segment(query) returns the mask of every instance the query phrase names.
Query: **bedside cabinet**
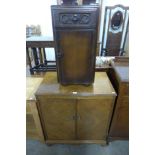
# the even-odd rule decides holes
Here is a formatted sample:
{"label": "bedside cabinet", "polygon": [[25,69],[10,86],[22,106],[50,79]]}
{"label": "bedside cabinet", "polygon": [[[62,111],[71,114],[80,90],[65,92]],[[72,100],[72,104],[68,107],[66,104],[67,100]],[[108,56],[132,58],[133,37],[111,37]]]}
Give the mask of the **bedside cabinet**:
{"label": "bedside cabinet", "polygon": [[65,85],[68,84],[84,84],[88,85],[94,82],[95,68],[95,63],[97,43],[98,24],[99,12],[99,7],[95,5],[94,6],[88,5],[90,6],[85,5],[81,6],[60,6],[56,5],[58,6],[51,6],[52,20],[53,28],[53,32],[55,43],[55,50],[56,60],[57,66],[58,80],[60,83]]}
{"label": "bedside cabinet", "polygon": [[74,144],[79,143],[98,143],[105,144],[107,138],[110,120],[111,120],[111,116],[116,95],[115,91],[106,73],[100,72],[95,74],[95,82],[91,86],[75,85],[64,86],[60,85],[57,81],[57,77],[56,73],[46,73],[46,74],[42,83],[39,87],[36,93],[37,105],[40,117],[44,135],[44,139],[47,144],[56,143],[70,143]]}

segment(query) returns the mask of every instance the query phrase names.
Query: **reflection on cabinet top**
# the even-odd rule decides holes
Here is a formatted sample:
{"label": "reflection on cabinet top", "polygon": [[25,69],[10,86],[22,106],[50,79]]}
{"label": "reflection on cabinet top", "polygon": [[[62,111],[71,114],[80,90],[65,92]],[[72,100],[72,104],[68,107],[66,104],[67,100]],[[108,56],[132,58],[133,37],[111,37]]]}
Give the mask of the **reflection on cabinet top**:
{"label": "reflection on cabinet top", "polygon": [[123,62],[120,61],[120,62],[114,60],[114,61],[111,62],[111,64],[116,74],[116,75],[120,82],[127,82],[128,84],[129,80],[129,61],[127,60]]}
{"label": "reflection on cabinet top", "polygon": [[95,75],[95,80],[93,84],[88,86],[82,85],[69,85],[65,86],[61,85],[57,82],[57,76],[56,72],[47,72],[45,76],[43,81],[39,87],[36,93],[36,95],[51,95],[55,97],[58,96],[65,96],[73,98],[82,97],[88,97],[86,96],[96,97],[109,95],[112,96],[116,96],[116,93],[106,73],[107,72],[96,72]]}
{"label": "reflection on cabinet top", "polygon": [[37,89],[41,83],[43,79],[43,78],[38,77],[40,78],[36,77],[26,77],[26,98],[27,102],[29,100],[34,100],[35,98],[35,96],[34,95]]}
{"label": "reflection on cabinet top", "polygon": [[117,74],[119,79],[121,80],[119,81],[125,82],[129,82],[129,67],[127,66],[115,66],[114,69],[116,73]]}

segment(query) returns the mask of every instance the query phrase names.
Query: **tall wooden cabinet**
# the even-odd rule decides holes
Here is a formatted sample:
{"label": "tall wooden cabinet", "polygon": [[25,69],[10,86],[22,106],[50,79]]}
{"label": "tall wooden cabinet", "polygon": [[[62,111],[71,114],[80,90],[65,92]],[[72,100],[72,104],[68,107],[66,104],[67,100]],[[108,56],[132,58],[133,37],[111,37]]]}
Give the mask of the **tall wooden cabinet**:
{"label": "tall wooden cabinet", "polygon": [[95,80],[94,84],[90,86],[76,85],[63,86],[58,83],[56,73],[46,73],[44,80],[40,86],[36,93],[37,105],[40,117],[44,135],[45,142],[48,143],[106,143],[106,139],[108,134],[109,125],[113,108],[113,106],[116,94],[110,82],[106,73],[99,73],[101,72],[95,74]]}
{"label": "tall wooden cabinet", "polygon": [[57,68],[58,77],[58,81],[62,84],[90,84],[94,82],[95,66],[96,52],[97,40],[98,18],[99,12],[99,8],[96,6],[51,6],[52,17],[53,31],[55,43],[55,48]]}

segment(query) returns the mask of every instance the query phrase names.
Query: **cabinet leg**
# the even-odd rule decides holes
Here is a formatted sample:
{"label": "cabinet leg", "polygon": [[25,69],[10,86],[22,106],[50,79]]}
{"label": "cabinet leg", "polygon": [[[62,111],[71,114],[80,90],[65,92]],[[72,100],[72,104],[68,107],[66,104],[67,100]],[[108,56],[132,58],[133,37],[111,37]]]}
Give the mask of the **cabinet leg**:
{"label": "cabinet leg", "polygon": [[109,145],[109,141],[108,142],[107,140],[106,145]]}
{"label": "cabinet leg", "polygon": [[45,144],[49,147],[53,145],[54,144]]}
{"label": "cabinet leg", "polygon": [[109,145],[109,138],[107,138],[106,141],[106,145]]}

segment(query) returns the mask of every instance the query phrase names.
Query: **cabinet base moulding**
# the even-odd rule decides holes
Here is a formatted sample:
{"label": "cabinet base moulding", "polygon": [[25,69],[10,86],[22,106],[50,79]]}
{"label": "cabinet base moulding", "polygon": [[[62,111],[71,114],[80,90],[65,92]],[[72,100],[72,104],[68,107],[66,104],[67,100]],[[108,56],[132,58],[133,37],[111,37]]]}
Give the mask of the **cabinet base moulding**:
{"label": "cabinet base moulding", "polygon": [[129,140],[129,137],[108,137],[108,142],[111,142],[117,140]]}
{"label": "cabinet base moulding", "polygon": [[47,144],[99,144],[106,145],[107,144],[106,140],[48,140],[44,142]]}

